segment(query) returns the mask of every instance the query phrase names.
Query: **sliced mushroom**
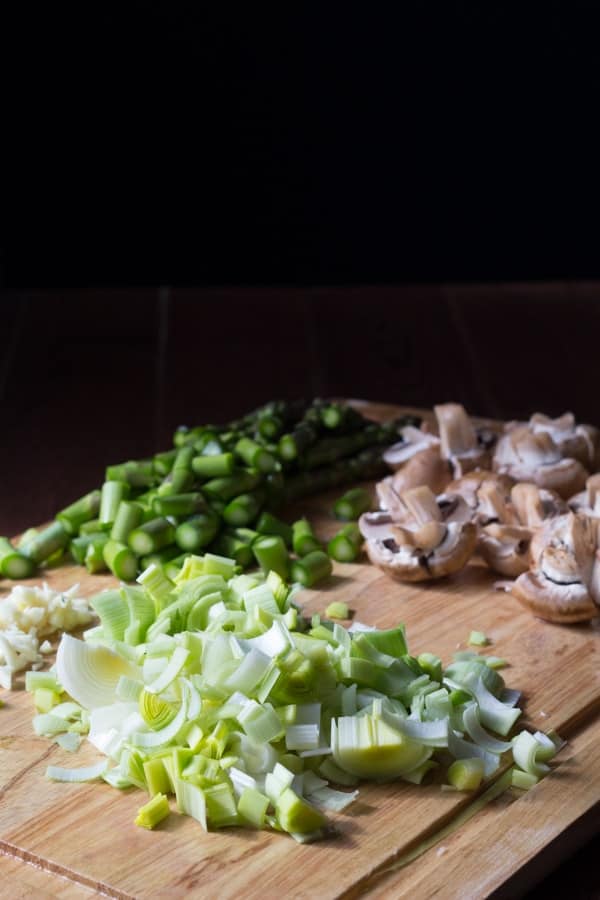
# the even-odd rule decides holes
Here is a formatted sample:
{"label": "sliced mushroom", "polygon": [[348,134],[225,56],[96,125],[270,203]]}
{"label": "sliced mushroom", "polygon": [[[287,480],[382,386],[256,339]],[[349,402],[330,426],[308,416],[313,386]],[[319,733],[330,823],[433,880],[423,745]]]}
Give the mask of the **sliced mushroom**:
{"label": "sliced mushroom", "polygon": [[534,432],[527,426],[518,425],[512,428],[499,439],[494,456],[493,467],[496,472],[509,475],[517,481],[533,482],[541,487],[556,491],[564,500],[583,489],[588,473],[578,460],[571,458],[562,458],[559,449],[547,431]]}
{"label": "sliced mushroom", "polygon": [[591,476],[587,480],[585,490],[570,498],[568,505],[574,512],[583,512],[590,516],[600,517],[600,472]]}
{"label": "sliced mushroom", "polygon": [[529,423],[534,433],[546,432],[550,434],[554,442],[558,447],[563,457],[570,457],[578,460],[589,469],[595,467],[599,443],[598,438],[598,430],[590,425],[576,425],[574,413],[566,412],[561,416],[553,419],[541,413],[534,413],[531,417]]}
{"label": "sliced mushroom", "polygon": [[450,483],[447,488],[448,494],[457,494],[463,497],[471,512],[472,518],[477,524],[485,525],[496,521],[519,524],[510,502],[510,492],[513,482],[509,477],[493,473],[487,470],[479,470],[470,473]]}
{"label": "sliced mushroom", "polygon": [[429,488],[424,486],[405,492],[401,498],[407,513],[401,522],[394,521],[390,513],[385,513],[386,518],[375,522],[372,513],[361,516],[359,526],[366,541],[367,552],[371,561],[391,576],[401,581],[416,582],[440,577],[459,571],[466,563],[474,551],[477,538],[476,526],[470,522],[453,521],[451,517],[464,501],[458,497],[456,504],[448,504],[452,512],[443,509]]}
{"label": "sliced mushroom", "polygon": [[535,534],[531,544],[532,569],[519,576],[512,586],[511,592],[536,615],[549,621],[571,623],[591,620],[599,612],[592,595],[596,554],[597,530],[596,523],[584,515],[569,513],[547,521]]}
{"label": "sliced mushroom", "polygon": [[513,486],[511,493],[511,502],[519,523],[530,528],[540,527],[547,519],[568,513],[568,506],[556,492],[540,488],[533,483],[521,482]]}
{"label": "sliced mushroom", "polygon": [[402,506],[399,497],[405,491],[421,485],[428,485],[435,494],[442,492],[451,479],[451,471],[447,462],[440,457],[439,444],[427,447],[410,458],[407,463],[393,474],[382,479],[376,486],[376,490],[381,508],[392,511],[401,510]]}
{"label": "sliced mushroom", "polygon": [[512,586],[511,593],[535,615],[548,621],[565,624],[572,624],[589,621],[597,616],[599,612],[584,583],[557,584],[546,576],[544,572],[539,570],[527,572],[519,576]]}
{"label": "sliced mushroom", "polygon": [[403,440],[387,448],[383,454],[384,461],[393,469],[398,469],[424,450],[440,446],[440,438],[421,429],[413,426],[405,426],[400,433]]}
{"label": "sliced mushroom", "polygon": [[434,410],[438,423],[441,445],[441,454],[443,458],[449,460],[452,466],[455,478],[460,478],[468,472],[478,468],[484,468],[489,465],[491,453],[488,447],[482,445],[478,439],[477,433],[463,405],[455,403],[447,403],[434,406]]}
{"label": "sliced mushroom", "polygon": [[519,526],[496,523],[492,523],[482,528],[479,535],[478,548],[481,555],[490,568],[499,573],[511,577],[517,577],[528,570],[530,563],[530,549],[532,534],[529,528]]}

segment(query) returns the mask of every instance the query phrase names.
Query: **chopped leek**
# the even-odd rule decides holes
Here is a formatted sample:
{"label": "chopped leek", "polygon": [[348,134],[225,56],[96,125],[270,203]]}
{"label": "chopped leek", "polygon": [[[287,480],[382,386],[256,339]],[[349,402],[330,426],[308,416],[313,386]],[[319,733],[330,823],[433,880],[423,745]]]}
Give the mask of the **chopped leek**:
{"label": "chopped leek", "polygon": [[[85,634],[85,642],[64,636],[59,648],[55,673],[32,673],[26,678],[39,714],[32,720],[36,733],[55,740],[64,750],[76,750],[84,733],[104,757],[102,764],[77,770],[48,767],[48,777],[66,781],[101,779],[121,790],[135,786],[151,797],[139,811],[136,824],[151,829],[169,813],[168,796],[174,793],[179,811],[194,818],[206,829],[240,825],[284,831],[300,842],[314,841],[331,833],[324,812],[339,812],[355,799],[357,791],[333,791],[329,782],[353,789],[361,777],[381,781],[400,778],[417,786],[436,765],[447,769],[447,790],[473,790],[499,769],[501,754],[512,754],[514,785],[524,787],[545,774],[561,739],[525,731],[512,740],[504,740],[519,716],[518,692],[507,689],[491,658],[463,650],[446,669],[433,653],[409,656],[404,626],[382,630],[356,622],[348,629],[317,616],[304,620],[281,573],[238,575],[235,560],[207,553],[202,557],[189,555],[173,582],[165,576],[158,560],[141,573],[137,584],[98,594],[93,602],[102,623]],[[325,610],[328,618],[349,617],[347,605],[336,601]]]}

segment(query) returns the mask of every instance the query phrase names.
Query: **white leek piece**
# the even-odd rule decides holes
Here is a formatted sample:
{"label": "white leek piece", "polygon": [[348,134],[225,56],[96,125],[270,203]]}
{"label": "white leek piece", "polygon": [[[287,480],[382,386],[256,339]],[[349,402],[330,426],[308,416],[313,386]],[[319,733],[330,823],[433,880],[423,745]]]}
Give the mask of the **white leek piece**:
{"label": "white leek piece", "polygon": [[550,771],[549,766],[542,762],[538,762],[538,755],[546,749],[530,732],[523,731],[514,738],[512,743],[513,755],[516,764],[524,771],[539,778],[542,777]]}
{"label": "white leek piece", "polygon": [[115,702],[118,682],[122,674],[134,679],[140,673],[132,664],[111,650],[101,645],[88,644],[64,633],[58,649],[56,664],[57,677],[66,692],[76,701],[89,710]]}
{"label": "white leek piece", "polygon": [[105,759],[91,766],[79,768],[64,768],[53,766],[48,766],[46,770],[46,777],[54,781],[67,782],[85,782],[94,780],[102,777],[108,768],[109,762]]}
{"label": "white leek piece", "polygon": [[501,741],[489,734],[481,725],[479,719],[479,713],[477,705],[474,703],[468,706],[464,711],[463,716],[463,721],[467,732],[473,741],[485,750],[492,753],[501,754],[511,749],[511,742],[507,742]]}

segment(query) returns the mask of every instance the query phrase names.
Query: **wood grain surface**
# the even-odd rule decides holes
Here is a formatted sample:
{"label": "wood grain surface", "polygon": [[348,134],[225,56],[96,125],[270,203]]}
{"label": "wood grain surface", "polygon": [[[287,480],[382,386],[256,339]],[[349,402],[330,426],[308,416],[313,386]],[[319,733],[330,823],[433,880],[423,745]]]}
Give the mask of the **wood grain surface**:
{"label": "wood grain surface", "polygon": [[[0,864],[0,895],[10,897],[45,896],[83,897],[97,891],[112,897],[212,897],[227,898],[401,896],[484,897],[514,882],[509,880],[545,855],[596,810],[600,795],[600,759],[593,748],[600,735],[600,634],[595,625],[564,627],[535,620],[513,597],[493,589],[494,576],[476,559],[462,573],[434,584],[401,586],[367,563],[337,564],[331,582],[320,591],[304,591],[300,599],[307,612],[321,612],[334,599],[345,600],[356,619],[384,628],[404,621],[411,653],[432,651],[449,663],[456,649],[464,649],[471,629],[483,630],[492,641],[489,651],[511,661],[503,674],[509,687],[522,689],[523,725],[544,730],[555,728],[570,740],[553,765],[553,773],[527,794],[508,792],[449,834],[443,831],[472,803],[472,795],[441,793],[438,783],[418,786],[400,783],[361,786],[359,800],[334,818],[340,835],[322,843],[301,846],[282,835],[229,828],[207,834],[191,819],[174,814],[152,833],[136,827],[132,820],[146,796],[139,791],[118,792],[106,784],[55,784],[44,779],[46,765],[84,765],[97,759],[97,751],[84,743],[76,756],[33,734],[31,701],[22,689],[5,696],[7,706],[0,711]],[[49,571],[47,581],[59,588],[79,581],[83,595],[113,584],[109,576],[88,577],[78,566]],[[301,510],[313,519],[321,536],[326,537],[339,527],[330,517],[332,494],[304,501]],[[428,838],[437,838],[432,847],[404,867],[403,858]],[[394,409],[382,407],[371,408],[382,418]],[[5,888],[18,883],[21,894]]]}

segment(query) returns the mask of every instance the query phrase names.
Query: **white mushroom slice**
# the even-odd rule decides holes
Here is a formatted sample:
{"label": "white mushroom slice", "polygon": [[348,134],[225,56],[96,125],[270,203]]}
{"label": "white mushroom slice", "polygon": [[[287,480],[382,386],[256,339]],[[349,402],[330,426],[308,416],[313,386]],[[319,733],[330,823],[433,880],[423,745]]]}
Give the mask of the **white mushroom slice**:
{"label": "white mushroom slice", "polygon": [[531,545],[531,556],[534,568],[538,569],[542,568],[542,559],[546,550],[551,547],[567,550],[574,559],[582,582],[587,584],[590,580],[596,546],[597,534],[595,521],[584,515],[569,513],[549,520],[534,534]]}
{"label": "white mushroom slice", "polygon": [[582,512],[589,516],[600,517],[600,473],[588,477],[586,484],[586,489],[570,498],[568,505],[575,512]]}
{"label": "white mushroom slice", "polygon": [[[447,489],[448,494],[460,495],[470,509],[472,520],[481,525],[485,525],[495,521],[518,524],[515,513],[510,503],[510,490],[513,483],[509,476],[499,475],[486,470],[480,470],[470,473],[450,483]],[[437,498],[440,504],[447,495]]]}
{"label": "white mushroom slice", "polygon": [[437,445],[429,446],[415,455],[392,475],[386,479],[398,495],[405,491],[421,485],[427,485],[436,494],[441,493],[453,477],[449,462],[440,456],[439,440]]}
{"label": "white mushroom slice", "polygon": [[385,511],[378,511],[376,512],[368,512],[361,515],[358,521],[359,530],[365,540],[378,540],[382,541],[393,537],[392,527],[395,522],[389,512]]}
{"label": "white mushroom slice", "polygon": [[428,552],[413,544],[403,542],[405,529],[398,529],[396,536],[402,541],[399,545],[395,540],[367,540],[366,545],[367,553],[371,561],[389,575],[399,581],[415,582],[433,579],[452,574],[462,569],[474,551],[477,538],[476,527],[471,523],[450,523],[445,531],[445,535],[440,544]]}
{"label": "white mushroom slice", "polygon": [[511,577],[515,577],[527,571],[530,563],[531,530],[525,527],[493,523],[482,528],[479,535],[478,549],[486,563],[496,572]]}
{"label": "white mushroom slice", "polygon": [[415,456],[426,449],[435,448],[439,448],[440,444],[440,439],[436,436],[413,426],[405,426],[400,433],[403,440],[387,448],[383,454],[384,461],[392,468],[396,469],[402,466]]}
{"label": "white mushroom slice", "polygon": [[568,510],[568,506],[556,492],[540,488],[532,483],[521,482],[513,486],[511,493],[511,502],[520,523],[532,528],[542,525],[547,519],[565,514]]}
{"label": "white mushroom slice", "polygon": [[517,426],[505,433],[498,443],[494,456],[493,467],[496,472],[509,475],[518,481],[533,482],[541,487],[556,491],[563,499],[571,496],[583,488],[588,473],[579,461],[572,458],[561,458],[559,449],[547,432],[533,433],[528,426]]}
{"label": "white mushroom slice", "polygon": [[544,549],[541,554],[539,562],[540,569],[546,578],[557,584],[574,584],[581,583],[581,575],[574,555],[565,547],[557,547],[551,546]]}
{"label": "white mushroom slice", "polygon": [[543,572],[529,571],[519,576],[512,585],[511,593],[535,615],[548,621],[566,624],[572,624],[591,620],[597,616],[599,612],[592,599],[584,583],[558,584],[546,577]]}
{"label": "white mushroom slice", "polygon": [[431,521],[441,521],[442,516],[435,496],[429,487],[423,486],[413,488],[407,491],[402,494],[402,499],[417,524],[425,524]]}
{"label": "white mushroom slice", "polygon": [[399,495],[394,489],[392,476],[388,476],[376,484],[376,491],[380,508],[389,512],[397,518],[403,518],[406,514],[406,508],[402,502]]}
{"label": "white mushroom slice", "polygon": [[554,442],[558,446],[561,456],[574,458],[578,460],[585,466],[589,468],[594,466],[598,443],[598,432],[593,426],[585,425],[576,425],[575,416],[570,411],[557,418],[553,419],[541,413],[534,413],[530,419],[530,425],[534,433],[546,432],[550,434]]}
{"label": "white mushroom slice", "polygon": [[450,461],[454,471],[454,477],[458,478],[477,468],[483,468],[489,463],[490,455],[489,449],[481,446],[478,440],[476,431],[462,404],[449,403],[434,406],[434,411],[438,422],[441,444],[441,456]]}

